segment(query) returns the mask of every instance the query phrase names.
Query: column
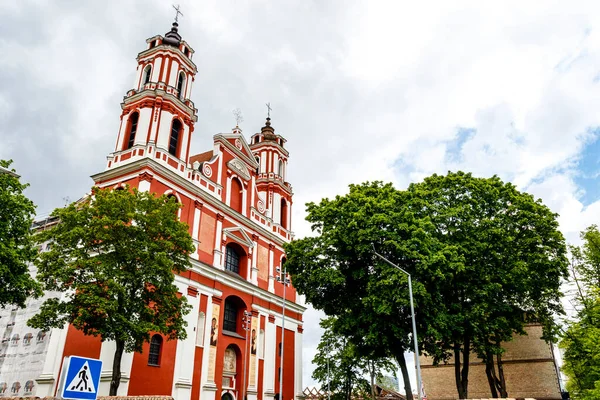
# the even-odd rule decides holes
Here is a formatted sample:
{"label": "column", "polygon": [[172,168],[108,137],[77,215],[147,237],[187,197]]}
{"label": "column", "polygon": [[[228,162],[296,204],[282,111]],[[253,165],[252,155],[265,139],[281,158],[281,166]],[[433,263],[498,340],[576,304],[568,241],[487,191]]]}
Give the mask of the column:
{"label": "column", "polygon": [[177,341],[177,345],[174,372],[172,394],[173,398],[180,400],[191,400],[192,378],[194,365],[195,343],[195,327],[198,321],[198,317],[200,301],[197,288],[188,285],[187,290],[187,299],[193,309],[183,317],[187,323],[187,335],[186,339]]}
{"label": "column", "polygon": [[36,392],[36,396],[41,398],[54,396],[59,377],[61,363],[68,329],[68,324],[64,328],[60,329],[55,328],[51,330],[50,340],[47,351],[42,372],[36,380],[37,384]]}
{"label": "column", "polygon": [[251,281],[254,285],[258,285],[258,266],[257,262],[258,252],[258,242],[259,236],[253,233],[252,238],[253,244],[252,261],[251,277]]}
{"label": "column", "polygon": [[274,250],[275,246],[273,244],[269,244],[269,265],[268,286],[268,291],[274,293],[274,279],[275,279],[273,275],[274,265]]}
{"label": "column", "polygon": [[201,219],[202,208],[203,204],[196,200],[194,203],[195,207],[194,214],[192,232],[192,238],[194,243],[195,249],[191,257],[197,260],[199,259],[198,251],[199,247],[199,234]]}
{"label": "column", "polygon": [[[115,351],[116,351],[116,343],[113,341],[106,341],[101,344],[100,359],[102,362],[102,369],[100,378],[100,382],[98,390],[98,394],[107,397],[110,391],[110,386],[112,378],[113,369],[112,369]],[[117,394],[117,396],[126,396],[128,392],[128,388],[134,355],[132,352],[126,352],[124,351],[122,356],[121,365],[121,378]]]}
{"label": "column", "polygon": [[299,324],[297,330],[295,333],[295,371],[294,388],[295,398],[298,400],[302,400],[304,397],[303,393],[302,372],[302,339],[303,327]]}
{"label": "column", "polygon": [[268,320],[265,326],[265,347],[264,360],[263,383],[264,394],[263,399],[266,400],[272,400],[275,394],[275,390],[276,352],[277,343],[276,332],[275,317],[269,314]]}
{"label": "column", "polygon": [[216,218],[217,222],[216,221],[215,238],[215,248],[213,252],[214,253],[213,262],[213,266],[219,269],[223,269],[222,258],[223,253],[224,249],[222,245],[222,229],[224,217],[222,214],[217,214]]}
{"label": "column", "polygon": [[[205,342],[204,357],[202,365],[201,394],[200,398],[203,400],[214,400],[217,389],[215,382],[215,376],[221,371],[216,371],[217,346],[220,339],[220,319],[222,298],[212,297],[212,303],[208,305],[207,312],[207,330],[205,336]],[[215,336],[216,340],[212,340],[212,319],[215,318]]]}

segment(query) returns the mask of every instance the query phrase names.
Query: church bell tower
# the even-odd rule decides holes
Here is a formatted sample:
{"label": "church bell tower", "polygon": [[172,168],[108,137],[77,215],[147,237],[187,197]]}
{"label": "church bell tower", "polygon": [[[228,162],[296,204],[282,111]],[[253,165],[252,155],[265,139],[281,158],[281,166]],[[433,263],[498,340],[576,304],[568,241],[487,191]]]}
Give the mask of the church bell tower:
{"label": "church bell tower", "polygon": [[174,22],[170,31],[163,36],[157,35],[146,40],[148,47],[137,55],[137,71],[132,89],[127,92],[122,104],[121,124],[114,151],[108,158],[107,170],[142,157],[154,157],[160,159],[181,172],[185,168],[189,155],[190,142],[197,116],[197,110],[190,99],[193,82],[198,69],[192,60],[194,51],[182,38],[178,31],[178,23]]}

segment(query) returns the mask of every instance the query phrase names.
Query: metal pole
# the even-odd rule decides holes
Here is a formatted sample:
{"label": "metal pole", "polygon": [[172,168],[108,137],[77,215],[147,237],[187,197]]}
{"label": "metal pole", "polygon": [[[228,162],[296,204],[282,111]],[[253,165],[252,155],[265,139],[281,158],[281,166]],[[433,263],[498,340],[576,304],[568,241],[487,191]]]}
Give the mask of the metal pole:
{"label": "metal pole", "polygon": [[327,386],[327,390],[328,400],[330,400],[330,371],[329,367],[330,353],[330,344],[328,340],[327,345],[327,380],[328,378]]}
{"label": "metal pole", "polygon": [[282,281],[284,286],[283,289],[283,295],[282,318],[282,322],[281,345],[280,367],[279,388],[279,400],[283,400],[283,395],[282,391],[283,383],[283,371],[284,349],[284,345],[285,323],[285,313],[286,305],[285,301],[286,287],[287,286],[286,281],[286,269],[284,266]]}
{"label": "metal pole", "polygon": [[413,336],[415,357],[415,363],[417,379],[417,389],[418,399],[421,400],[422,396],[421,387],[422,387],[421,374],[419,355],[417,334],[415,317],[414,312],[413,298],[411,276],[408,272],[404,270],[397,265],[393,263],[383,256],[375,251],[375,248],[373,244],[373,250],[374,254],[389,264],[408,276],[408,282],[410,302],[412,325]]}

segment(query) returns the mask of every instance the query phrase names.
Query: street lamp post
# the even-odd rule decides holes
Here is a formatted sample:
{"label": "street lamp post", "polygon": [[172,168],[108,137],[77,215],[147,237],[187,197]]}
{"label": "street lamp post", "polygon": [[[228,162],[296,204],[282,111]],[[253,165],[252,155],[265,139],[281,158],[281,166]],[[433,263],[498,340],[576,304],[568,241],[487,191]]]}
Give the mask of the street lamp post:
{"label": "street lamp post", "polygon": [[417,389],[418,399],[421,400],[422,396],[421,387],[422,387],[421,376],[421,370],[420,365],[418,343],[414,309],[412,288],[411,275],[406,271],[390,261],[386,258],[380,254],[376,252],[374,245],[372,245],[374,254],[387,263],[400,271],[405,274],[408,278],[408,282],[410,302],[412,325],[413,336],[415,357],[415,363],[417,379]]}
{"label": "street lamp post", "polygon": [[246,331],[245,335],[246,341],[244,351],[244,356],[243,363],[244,361],[243,370],[243,384],[241,396],[241,400],[245,400],[246,386],[246,371],[248,355],[248,351],[249,344],[248,335],[251,328],[251,313],[247,311],[244,311],[243,315],[243,323],[242,328]]}
{"label": "street lamp post", "polygon": [[289,283],[289,279],[287,277],[287,271],[285,267],[284,267],[282,275],[279,267],[277,270],[281,274],[277,277],[277,281],[283,283],[283,288],[282,311],[282,325],[280,355],[279,380],[279,400],[283,400],[283,395],[282,391],[283,385],[283,376],[284,346],[285,324],[285,316],[286,304],[285,300],[286,292],[286,288]]}

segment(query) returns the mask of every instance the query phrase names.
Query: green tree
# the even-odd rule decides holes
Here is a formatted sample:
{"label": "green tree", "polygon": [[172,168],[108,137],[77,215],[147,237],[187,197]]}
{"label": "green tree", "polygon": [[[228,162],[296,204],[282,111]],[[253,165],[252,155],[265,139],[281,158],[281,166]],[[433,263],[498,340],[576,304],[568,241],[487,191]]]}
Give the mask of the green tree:
{"label": "green tree", "polygon": [[402,192],[377,182],[351,186],[347,195],[307,204],[308,218],[316,235],[292,242],[286,246],[288,270],[292,273],[295,286],[315,308],[337,317],[340,332],[356,345],[363,343],[377,356],[392,356],[399,363],[408,399],[413,398],[403,352],[411,349],[411,323],[406,276],[374,257],[372,247],[412,275],[416,315],[421,349],[437,363],[453,359],[457,392],[460,398],[468,398],[469,355],[474,352],[485,361],[492,395],[497,396],[506,391],[502,370],[502,342],[510,340],[515,333],[524,333],[525,315],[533,316],[544,325],[545,339],[551,339],[556,331],[552,316],[561,311],[559,285],[567,271],[566,248],[554,214],[538,200],[495,177],[484,179],[460,172],[442,176],[434,175]]}
{"label": "green tree", "polygon": [[14,170],[9,169],[13,160],[0,160],[0,166],[7,170],[0,170],[0,308],[12,304],[24,308],[26,299],[31,296],[38,297],[41,293],[39,285],[30,275],[27,263],[35,257],[36,252],[33,244],[31,227],[35,211],[35,205],[22,193],[29,185],[21,183]]}
{"label": "green tree", "polygon": [[570,250],[572,259],[572,282],[576,288],[575,297],[573,301],[577,311],[574,320],[567,323],[567,329],[563,332],[560,347],[564,350],[562,371],[568,376],[567,388],[573,399],[589,400],[600,398],[600,232],[595,224],[580,233],[583,243],[581,247],[571,246]]}
{"label": "green tree", "polygon": [[564,351],[562,370],[568,378],[567,387],[572,399],[583,400],[595,400],[600,398],[600,297],[596,291],[587,299],[586,306],[578,313],[576,321],[572,322],[564,333],[560,346]]}
{"label": "green tree", "polygon": [[[314,358],[312,363],[317,366],[313,372],[313,378],[320,382],[323,389],[330,390],[332,399],[349,400],[354,397],[366,397],[370,392],[374,396],[373,386],[375,378],[380,376],[382,372],[393,372],[394,366],[390,359],[368,357],[361,353],[360,347],[351,342],[343,335],[336,332],[336,317],[329,317],[321,320],[320,325],[324,331],[317,349],[318,351]],[[365,379],[366,375],[371,375],[371,384]]]}
{"label": "green tree", "polygon": [[30,326],[43,329],[61,328],[68,322],[86,335],[99,336],[102,341],[111,340],[116,343],[110,394],[116,396],[121,377],[121,360],[123,351],[142,351],[143,343],[149,341],[151,333],[155,332],[166,335],[167,339],[182,339],[186,337],[184,314],[190,311],[185,296],[179,296],[174,281],[174,273],[182,273],[189,265],[189,255],[194,247],[186,225],[177,219],[178,204],[171,198],[133,190],[115,190],[94,188],[90,197],[61,209],[56,209],[52,214],[60,219],[60,223],[49,230],[39,234],[41,241],[50,240],[53,244],[51,250],[40,254],[36,261],[39,279],[47,290],[65,292],[62,298],[47,299],[38,313],[28,321]]}
{"label": "green tree", "polygon": [[460,398],[468,398],[469,353],[474,352],[484,361],[492,397],[508,396],[502,368],[502,342],[510,341],[514,334],[524,334],[524,325],[530,318],[543,324],[545,340],[553,340],[558,332],[553,317],[562,311],[560,286],[561,280],[567,276],[566,244],[558,228],[557,215],[529,194],[520,192],[512,184],[503,182],[496,176],[489,178],[475,178],[471,174],[451,172],[444,176],[433,175],[422,182],[410,185],[408,191],[411,195],[408,205],[419,217],[429,219],[436,228],[430,233],[440,241],[455,249],[460,262],[453,264],[441,264],[440,279],[430,280],[419,277],[437,306],[434,314],[421,310],[434,331],[440,334],[436,337],[424,337],[423,347],[437,362],[454,358],[457,391]]}
{"label": "green tree", "polygon": [[[413,274],[420,267],[422,277],[432,280],[438,275],[439,264],[451,262],[453,255],[451,249],[447,251],[429,232],[433,229],[428,220],[416,218],[405,206],[407,193],[396,190],[392,185],[376,182],[350,186],[350,192],[344,196],[337,196],[334,200],[324,199],[318,204],[308,203],[308,219],[316,236],[296,240],[286,245],[287,262],[286,266],[291,273],[295,287],[317,309],[323,310],[327,316],[336,316],[336,333],[345,337],[355,346],[360,346],[361,352],[375,358],[392,357],[400,366],[408,400],[412,400],[412,391],[404,353],[412,347],[411,335],[412,329],[406,276],[374,256],[372,248],[373,242],[388,259]],[[431,302],[422,284],[416,280],[413,286],[416,305],[433,313],[436,305]],[[420,335],[437,336],[426,325],[419,325]]]}

